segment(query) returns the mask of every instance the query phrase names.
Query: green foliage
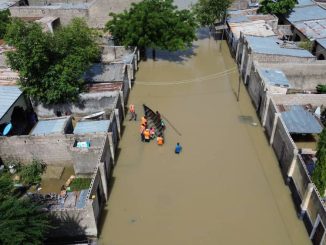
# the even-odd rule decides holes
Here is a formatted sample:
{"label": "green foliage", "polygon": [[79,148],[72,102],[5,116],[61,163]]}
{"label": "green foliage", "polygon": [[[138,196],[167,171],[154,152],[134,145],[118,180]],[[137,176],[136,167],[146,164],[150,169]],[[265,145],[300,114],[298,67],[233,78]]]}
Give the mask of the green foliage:
{"label": "green foliage", "polygon": [[277,15],[286,14],[290,13],[295,6],[296,2],[295,0],[264,0],[260,2],[260,7],[258,10],[259,13],[268,14],[275,14]]}
{"label": "green foliage", "polygon": [[84,90],[84,82],[81,77],[82,75],[89,66],[99,58],[100,51],[95,41],[95,34],[82,19],[73,19],[70,24],[57,30],[54,34],[43,32],[41,26],[36,23],[26,23],[19,20],[15,20],[8,26],[5,38],[8,44],[14,46],[17,50],[7,53],[8,61],[10,65],[13,69],[18,70],[21,78],[19,82],[22,89],[35,100],[40,101],[46,104],[55,104],[64,102],[77,101],[79,93]]}
{"label": "green foliage", "polygon": [[177,10],[177,7],[172,4],[174,0],[144,0],[138,3],[133,3],[129,11],[118,14],[111,13],[112,18],[106,25],[106,29],[110,31],[118,44],[126,46],[137,46],[142,48],[146,47],[155,49],[158,48],[163,50],[174,51],[186,49],[192,45],[192,41],[196,39],[196,33],[195,33],[197,26],[193,14],[188,10]]}
{"label": "green foliage", "polygon": [[69,185],[71,191],[79,191],[84,189],[88,189],[90,185],[91,181],[91,179],[87,178],[77,178],[75,179],[74,179],[70,185],[70,187]]}
{"label": "green foliage", "polygon": [[49,223],[48,215],[41,210],[39,206],[35,204],[28,199],[8,198],[0,203],[0,244],[9,245],[34,245],[43,244],[44,237],[48,231],[51,227]]}
{"label": "green foliage", "polygon": [[11,178],[10,174],[6,173],[1,173],[0,176],[0,203],[4,200],[12,195],[12,192],[14,188],[12,179]]}
{"label": "green foliage", "polygon": [[324,195],[325,190],[326,186],[326,129],[324,129],[320,135],[320,136],[317,147],[317,155],[316,153],[317,161],[316,167],[314,170],[312,175],[312,179],[317,188],[321,195]]}
{"label": "green foliage", "polygon": [[226,12],[230,5],[231,5],[231,1],[229,0],[199,0],[193,7],[194,12],[199,23],[203,26],[212,26],[218,21],[222,21],[226,16]]}
{"label": "green foliage", "polygon": [[4,36],[6,32],[7,27],[10,22],[10,13],[9,9],[5,10],[0,11],[0,38],[1,40]]}
{"label": "green foliage", "polygon": [[37,160],[33,160],[31,164],[23,166],[19,174],[20,174],[22,181],[25,185],[32,185],[40,183],[42,173],[45,171],[46,167],[45,163],[42,162]]}
{"label": "green foliage", "polygon": [[318,93],[323,94],[325,94],[326,92],[326,85],[324,84],[320,84],[318,85],[317,85],[316,89]]}
{"label": "green foliage", "polygon": [[311,51],[313,46],[313,42],[309,40],[307,40],[299,42],[298,46],[301,48],[302,48],[309,51],[309,52]]}

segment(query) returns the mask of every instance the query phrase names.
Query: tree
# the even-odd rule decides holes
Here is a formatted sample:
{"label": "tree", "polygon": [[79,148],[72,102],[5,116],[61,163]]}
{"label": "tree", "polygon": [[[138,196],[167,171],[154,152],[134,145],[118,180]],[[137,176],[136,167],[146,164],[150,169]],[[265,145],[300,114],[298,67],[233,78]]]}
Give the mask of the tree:
{"label": "tree", "polygon": [[52,104],[76,101],[79,94],[84,90],[84,83],[82,76],[92,63],[98,60],[100,52],[99,48],[95,41],[95,37],[94,33],[82,19],[73,19],[70,24],[55,31],[54,34],[43,32],[41,26],[36,23],[26,23],[20,20],[15,20],[8,26],[5,38],[8,44],[15,47],[15,51],[7,52],[7,56],[9,64],[12,68],[19,71],[20,77],[19,83],[21,88],[36,101],[40,101],[46,104]]}
{"label": "tree", "polygon": [[4,36],[6,32],[7,27],[10,22],[10,11],[7,9],[8,10],[4,10],[0,11],[0,38],[1,40]]}
{"label": "tree", "polygon": [[317,163],[312,175],[312,179],[318,190],[323,197],[326,187],[326,129],[324,129],[320,135],[319,141],[318,141],[316,157],[317,157]]}
{"label": "tree", "polygon": [[22,245],[28,244],[32,245],[43,244],[45,236],[51,227],[49,220],[48,214],[42,211],[39,206],[27,199],[8,198],[0,203],[0,244],[11,245]]}
{"label": "tree", "polygon": [[194,12],[199,23],[203,26],[209,26],[211,29],[216,22],[221,21],[226,17],[226,13],[231,4],[231,0],[199,0],[193,7]]}
{"label": "tree", "polygon": [[196,39],[196,30],[197,26],[193,14],[188,10],[177,10],[177,7],[173,5],[173,0],[143,0],[142,2],[136,3],[132,3],[130,10],[119,14],[109,13],[114,18],[106,23],[106,29],[110,31],[119,45],[130,46],[137,46],[144,50],[145,47],[153,49],[154,60],[155,58],[155,49],[159,48],[159,49],[171,51],[183,50],[191,46],[194,39]]}
{"label": "tree", "polygon": [[272,14],[279,15],[286,14],[290,13],[295,6],[296,2],[296,0],[264,0],[260,2],[260,7],[258,10],[259,13],[268,14]]}

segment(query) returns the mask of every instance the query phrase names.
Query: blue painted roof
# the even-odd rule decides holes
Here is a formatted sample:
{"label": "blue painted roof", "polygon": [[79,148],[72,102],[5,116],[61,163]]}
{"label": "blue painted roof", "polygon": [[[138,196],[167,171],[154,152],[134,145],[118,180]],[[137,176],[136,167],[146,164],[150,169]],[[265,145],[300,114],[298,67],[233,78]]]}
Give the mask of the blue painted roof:
{"label": "blue painted roof", "polygon": [[46,135],[58,133],[62,133],[63,135],[67,122],[68,118],[62,118],[58,119],[44,120],[38,121],[38,122],[30,134],[33,135]]}
{"label": "blue painted roof", "polygon": [[76,204],[76,208],[80,208],[78,209],[84,208],[86,204],[86,200],[88,192],[88,189],[83,189],[85,190],[81,190],[77,201]]}
{"label": "blue painted roof", "polygon": [[281,115],[284,122],[287,128],[290,133],[309,134],[316,134],[321,133],[321,132],[323,128],[322,127],[315,117],[309,112],[305,110],[304,110],[302,106],[294,105],[296,106],[291,106],[289,111],[282,112]]}
{"label": "blue painted roof", "polygon": [[310,20],[325,19],[326,17],[326,10],[322,8],[315,4],[316,5],[311,5],[300,7],[295,7],[289,15],[288,14],[287,20],[291,22],[305,21]]}
{"label": "blue painted roof", "polygon": [[17,100],[22,94],[22,91],[16,86],[0,86],[0,119],[4,116],[11,107]]}
{"label": "blue painted roof", "polygon": [[76,134],[96,133],[99,132],[108,132],[108,131],[110,124],[110,120],[101,120],[97,121],[81,121],[76,124],[75,128],[73,133]]}
{"label": "blue painted roof", "polygon": [[249,45],[253,52],[258,53],[266,54],[279,55],[289,56],[302,57],[309,57],[313,58],[314,57],[311,53],[306,50],[297,48],[290,48],[282,47],[279,45],[283,42],[274,36],[266,37],[250,36],[246,36]]}
{"label": "blue painted roof", "polygon": [[286,87],[286,88],[290,87],[289,81],[288,80],[284,73],[280,70],[276,69],[260,68],[258,70],[261,76],[265,82],[266,83],[270,85],[282,87]]}
{"label": "blue painted roof", "polygon": [[317,41],[322,47],[326,48],[326,38],[321,38],[323,39],[317,39]]}

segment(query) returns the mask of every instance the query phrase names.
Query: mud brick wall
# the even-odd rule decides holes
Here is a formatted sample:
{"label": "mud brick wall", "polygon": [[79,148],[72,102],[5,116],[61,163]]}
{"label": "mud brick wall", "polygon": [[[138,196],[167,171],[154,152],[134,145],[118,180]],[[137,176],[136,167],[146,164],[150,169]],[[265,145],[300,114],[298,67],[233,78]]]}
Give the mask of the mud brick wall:
{"label": "mud brick wall", "polygon": [[272,132],[273,126],[275,115],[275,114],[277,111],[275,104],[271,100],[267,109],[267,114],[265,127],[267,136],[270,137]]}

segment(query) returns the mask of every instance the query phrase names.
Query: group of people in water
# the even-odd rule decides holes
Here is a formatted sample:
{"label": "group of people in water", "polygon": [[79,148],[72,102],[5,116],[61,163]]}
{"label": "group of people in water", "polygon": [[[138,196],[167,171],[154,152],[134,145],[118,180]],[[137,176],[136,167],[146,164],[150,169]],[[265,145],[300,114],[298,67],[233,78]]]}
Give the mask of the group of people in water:
{"label": "group of people in water", "polygon": [[[141,141],[144,142],[150,142],[150,141],[155,139],[156,137],[156,141],[158,145],[163,145],[164,143],[164,139],[162,134],[156,132],[155,127],[149,127],[148,124],[147,117],[144,115],[145,116],[141,117],[140,124],[140,131]],[[135,111],[135,107],[132,103],[129,107],[129,111],[131,116],[129,120],[129,121],[133,120],[137,121],[137,115]],[[165,129],[165,125],[161,117],[160,113],[156,110],[156,115],[158,118],[160,122],[162,127]],[[175,153],[178,154],[181,152],[182,148],[180,144],[181,143],[177,143],[175,149]]]}
{"label": "group of people in water", "polygon": [[158,145],[163,145],[164,143],[164,139],[162,135],[160,134],[156,135],[156,132],[154,127],[148,127],[147,117],[145,116],[144,115],[141,119],[140,131],[141,137],[141,141],[144,142],[149,142],[152,140],[156,139]]}

